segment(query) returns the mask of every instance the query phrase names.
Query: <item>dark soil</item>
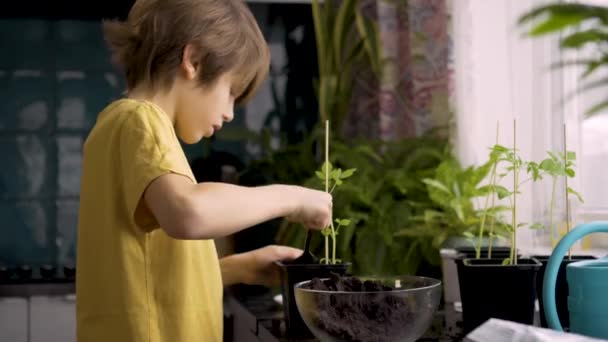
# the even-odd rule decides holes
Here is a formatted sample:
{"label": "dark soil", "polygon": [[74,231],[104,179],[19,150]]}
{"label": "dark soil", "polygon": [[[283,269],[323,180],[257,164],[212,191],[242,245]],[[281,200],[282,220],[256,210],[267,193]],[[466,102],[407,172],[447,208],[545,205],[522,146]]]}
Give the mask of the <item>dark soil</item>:
{"label": "dark soil", "polygon": [[[376,281],[362,281],[356,277],[341,277],[333,273],[330,279],[324,280],[316,278],[312,279],[310,289],[328,291],[354,292],[348,295],[341,294],[326,296],[318,296],[319,320],[318,327],[333,337],[348,341],[382,342],[403,340],[403,336],[407,336],[407,330],[408,322],[412,321],[413,316],[407,302],[403,299],[391,293],[393,288]],[[368,292],[358,294],[357,292]]]}

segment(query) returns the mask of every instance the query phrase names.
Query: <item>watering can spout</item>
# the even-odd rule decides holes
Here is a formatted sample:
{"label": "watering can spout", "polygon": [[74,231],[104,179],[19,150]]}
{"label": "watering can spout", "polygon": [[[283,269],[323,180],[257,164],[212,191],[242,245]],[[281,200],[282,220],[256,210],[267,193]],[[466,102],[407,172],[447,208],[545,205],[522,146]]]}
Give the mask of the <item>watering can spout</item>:
{"label": "watering can spout", "polygon": [[[598,338],[608,339],[608,257],[597,260],[590,260],[575,262],[568,265],[566,269],[569,291],[568,306],[572,332]],[[579,225],[563,237],[554,250],[548,262],[544,277],[543,299],[545,315],[549,327],[555,330],[563,331],[557,312],[555,294],[556,281],[559,268],[567,252],[575,242],[592,233],[608,233],[608,221],[598,221]]]}

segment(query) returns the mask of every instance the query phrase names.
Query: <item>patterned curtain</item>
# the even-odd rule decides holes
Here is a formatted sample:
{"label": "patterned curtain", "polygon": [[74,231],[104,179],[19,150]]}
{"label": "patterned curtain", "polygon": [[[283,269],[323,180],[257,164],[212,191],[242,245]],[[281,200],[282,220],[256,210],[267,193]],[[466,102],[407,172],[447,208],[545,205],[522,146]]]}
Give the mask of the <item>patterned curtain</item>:
{"label": "patterned curtain", "polygon": [[450,107],[452,67],[450,59],[451,39],[449,34],[450,20],[447,0],[364,0],[362,6],[366,16],[375,20],[378,26],[384,60],[382,74],[372,76],[368,70],[357,74],[353,109],[345,126],[345,133],[352,137],[378,138],[388,140],[419,135],[432,129],[447,126],[451,118]]}

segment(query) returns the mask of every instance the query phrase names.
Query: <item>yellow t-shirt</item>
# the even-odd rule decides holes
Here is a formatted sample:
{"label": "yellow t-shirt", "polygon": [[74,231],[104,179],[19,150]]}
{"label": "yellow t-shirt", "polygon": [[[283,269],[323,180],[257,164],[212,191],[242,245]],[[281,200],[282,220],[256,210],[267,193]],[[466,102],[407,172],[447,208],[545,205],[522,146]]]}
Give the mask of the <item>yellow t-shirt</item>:
{"label": "yellow t-shirt", "polygon": [[222,284],[218,258],[213,240],[197,241],[183,241],[170,238],[159,226],[147,208],[140,203],[145,189],[155,178],[171,172],[183,175],[196,182],[169,118],[160,108],[150,103],[129,99],[121,99],[111,104],[101,112],[93,129],[84,144],[78,231],[76,292],[77,296],[77,336],[79,342],[216,342],[222,341],[223,325],[222,302]]}

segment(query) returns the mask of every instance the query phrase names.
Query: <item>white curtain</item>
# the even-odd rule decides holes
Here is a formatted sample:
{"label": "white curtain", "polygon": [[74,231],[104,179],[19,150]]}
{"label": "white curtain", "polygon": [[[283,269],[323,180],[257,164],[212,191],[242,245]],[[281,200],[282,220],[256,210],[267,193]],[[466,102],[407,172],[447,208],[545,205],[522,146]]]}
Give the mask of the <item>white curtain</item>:
{"label": "white curtain", "polygon": [[[547,2],[536,0],[452,0],[452,26],[454,41],[454,69],[455,107],[457,122],[455,141],[457,152],[464,165],[479,164],[485,161],[488,155],[488,148],[495,143],[497,121],[500,125],[499,144],[512,147],[514,118],[517,123],[517,146],[524,160],[539,161],[545,157],[548,150],[563,151],[563,124],[567,126],[567,148],[578,153],[578,172],[575,180],[569,180],[569,186],[581,191],[595,210],[603,206],[608,207],[608,197],[602,195],[608,192],[608,172],[601,168],[608,166],[608,117],[600,117],[583,121],[582,114],[590,99],[582,95],[563,105],[564,96],[577,86],[577,70],[551,69],[551,63],[559,61],[563,56],[557,45],[557,37],[535,38],[526,38],[524,28],[517,25],[518,18],[530,9]],[[518,201],[518,222],[538,222],[547,223],[550,198],[549,182],[524,185]],[[521,228],[518,232],[518,248],[532,252],[545,251],[548,246],[548,234]],[[558,193],[554,218],[565,226],[565,195],[563,185]],[[574,224],[588,218],[589,206],[582,206],[571,200]],[[512,186],[511,180],[505,180],[504,186]]]}

